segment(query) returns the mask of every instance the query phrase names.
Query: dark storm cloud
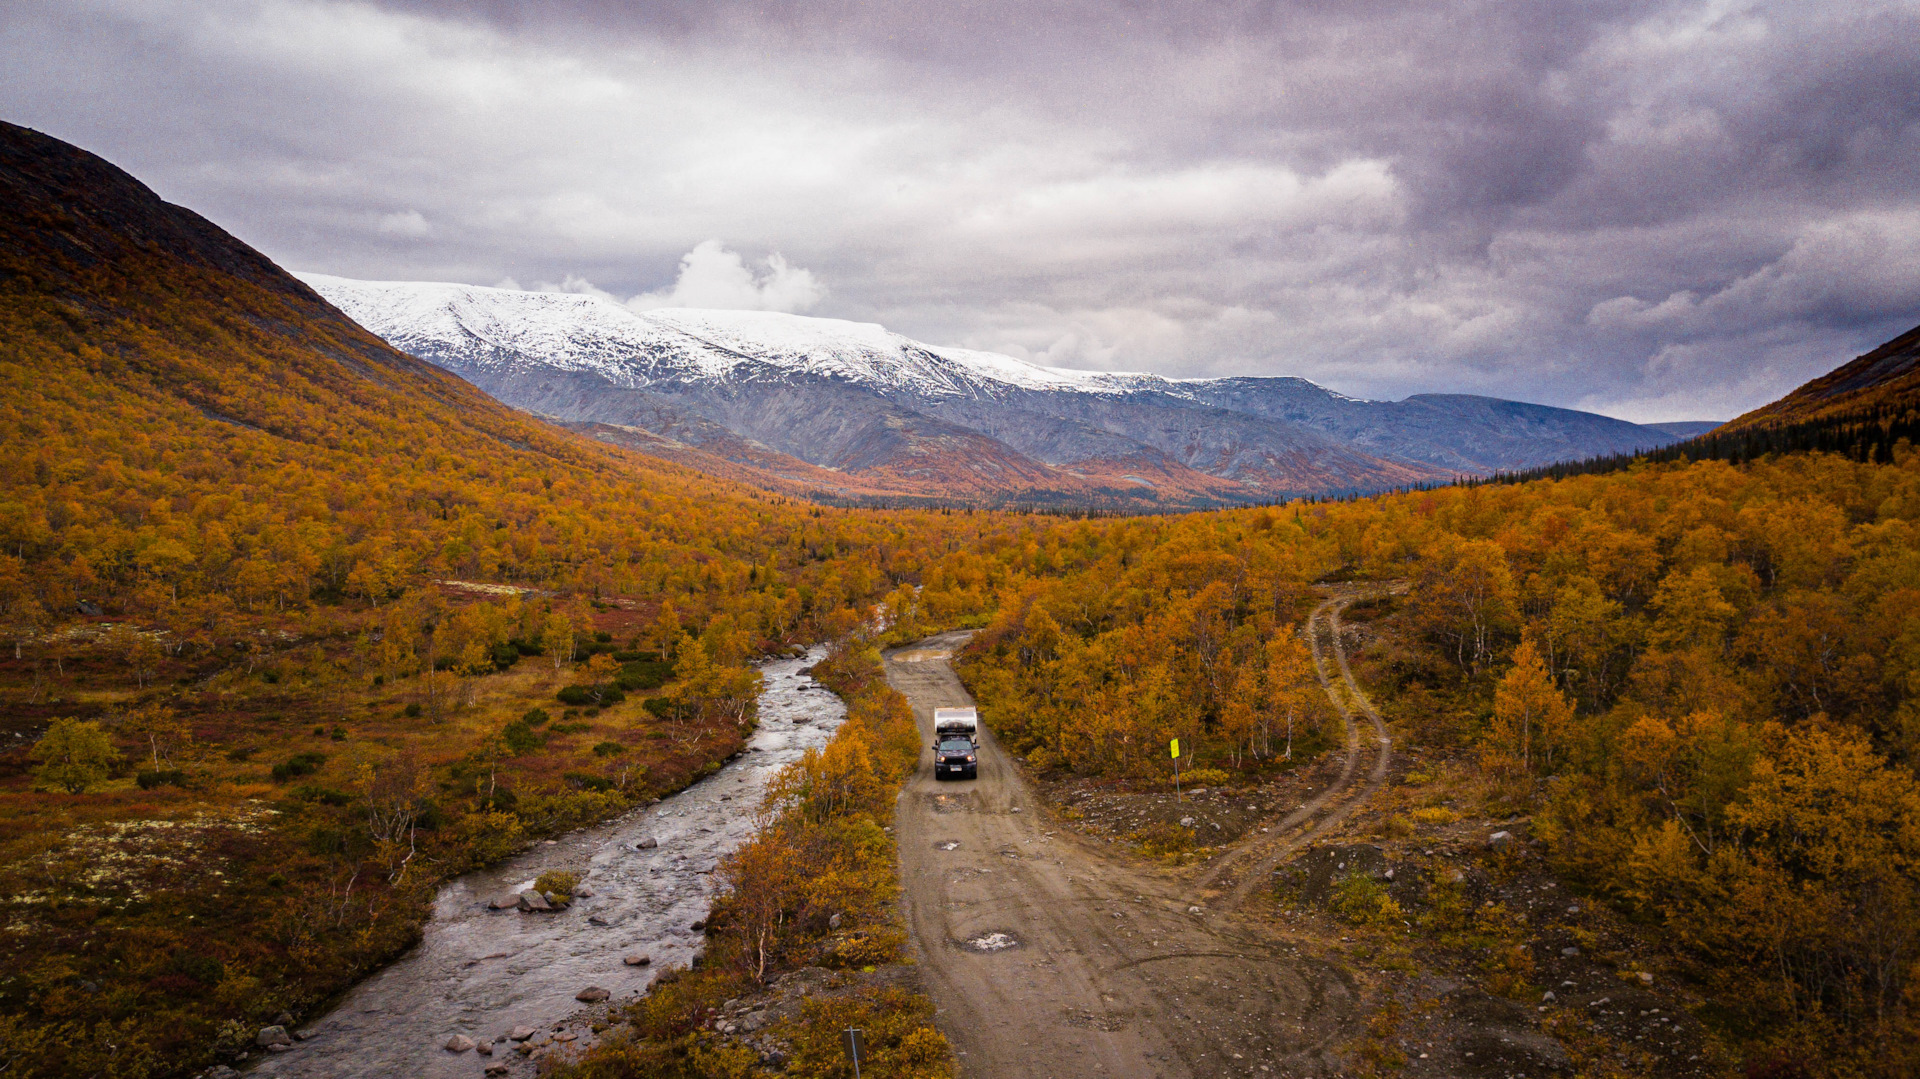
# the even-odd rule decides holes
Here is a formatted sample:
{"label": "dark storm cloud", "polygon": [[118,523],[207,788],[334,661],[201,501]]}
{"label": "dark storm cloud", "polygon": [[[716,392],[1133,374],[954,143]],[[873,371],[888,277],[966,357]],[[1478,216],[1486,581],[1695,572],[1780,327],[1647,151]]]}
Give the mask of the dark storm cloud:
{"label": "dark storm cloud", "polygon": [[1920,319],[1920,70],[1910,61],[1920,19],[1915,3],[1017,3],[1012,0],[916,4],[386,0],[49,0],[0,25],[0,109],[109,156],[293,266],[350,275],[546,283],[668,302],[763,304],[879,321],[919,337],[1071,365],[1146,368],[1170,374],[1297,373],[1364,395],[1459,389],[1604,409],[1637,418],[1732,415]]}

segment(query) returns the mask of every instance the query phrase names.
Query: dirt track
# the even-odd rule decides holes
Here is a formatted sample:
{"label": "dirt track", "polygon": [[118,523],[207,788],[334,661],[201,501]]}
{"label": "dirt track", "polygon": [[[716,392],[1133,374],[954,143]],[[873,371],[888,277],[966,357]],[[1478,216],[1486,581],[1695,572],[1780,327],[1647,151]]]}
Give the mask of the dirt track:
{"label": "dirt track", "polygon": [[[1223,910],[1238,909],[1278,865],[1337,828],[1385,784],[1392,755],[1391,743],[1384,721],[1352,674],[1341,640],[1340,612],[1357,600],[1404,590],[1402,585],[1341,587],[1313,610],[1306,626],[1319,682],[1343,720],[1347,736],[1341,773],[1324,791],[1271,827],[1267,839],[1248,842],[1225,854],[1196,884],[1196,894],[1207,896]],[[1371,745],[1373,762],[1364,782],[1356,781],[1355,772]]]}
{"label": "dirt track", "polygon": [[[901,796],[897,816],[905,910],[926,983],[968,1077],[1175,1076],[1314,1076],[1333,1072],[1329,1051],[1353,1036],[1354,988],[1338,967],[1302,956],[1284,941],[1251,924],[1229,922],[1194,898],[1190,885],[1117,859],[1061,829],[1056,835],[990,733],[983,730],[977,781],[936,782],[929,751]],[[944,635],[887,655],[888,680],[911,700],[926,742],[932,743],[932,708],[972,703],[947,661],[965,635]]]}

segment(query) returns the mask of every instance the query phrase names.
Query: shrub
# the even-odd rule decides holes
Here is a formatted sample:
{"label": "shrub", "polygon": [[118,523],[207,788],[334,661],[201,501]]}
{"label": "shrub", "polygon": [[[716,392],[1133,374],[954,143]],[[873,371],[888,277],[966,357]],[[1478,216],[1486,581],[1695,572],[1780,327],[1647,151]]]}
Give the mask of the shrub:
{"label": "shrub", "polygon": [[312,774],[318,771],[327,759],[326,755],[313,752],[308,752],[294,755],[286,761],[273,766],[271,776],[275,782],[284,782],[290,778]]}
{"label": "shrub", "polygon": [[536,751],[544,746],[544,739],[533,731],[524,720],[517,720],[506,725],[502,733],[510,751],[517,755],[522,755]]}
{"label": "shrub", "polygon": [[141,790],[150,790],[163,786],[187,787],[187,774],[180,770],[142,770],[136,773],[136,783]]}
{"label": "shrub", "polygon": [[[615,680],[615,685],[622,690],[630,692],[652,690],[667,684],[672,678],[672,665],[663,662],[635,660],[624,663]],[[636,655],[633,653],[624,653],[621,655]]]}
{"label": "shrub", "polygon": [[1193,849],[1195,834],[1193,830],[1176,824],[1162,822],[1152,824],[1128,834],[1125,839],[1135,844],[1145,853],[1153,855],[1173,855],[1182,854]]}
{"label": "shrub", "polygon": [[563,780],[576,789],[597,791],[602,792],[612,790],[614,785],[610,779],[588,773],[576,772],[567,772],[563,774]]}
{"label": "shrub", "polygon": [[535,890],[545,893],[550,893],[565,899],[570,899],[580,882],[578,875],[569,871],[549,870],[541,874],[535,881]]}
{"label": "shrub", "polygon": [[403,714],[409,718],[416,718],[421,715],[422,710],[420,704],[416,703],[410,703],[403,709]]}
{"label": "shrub", "polygon": [[575,706],[582,706],[588,704],[592,699],[590,692],[590,687],[583,685],[569,685],[561,688],[555,695],[562,703]]}
{"label": "shrub", "polygon": [[605,757],[615,756],[624,753],[627,747],[616,741],[603,741],[593,746],[593,751],[596,756]]}
{"label": "shrub", "polygon": [[343,806],[352,801],[352,796],[345,792],[313,784],[302,784],[292,789],[291,796],[301,801],[334,806]]}
{"label": "shrub", "polygon": [[1214,768],[1201,768],[1182,773],[1181,780],[1183,785],[1202,786],[1218,786],[1226,784],[1233,778],[1231,774],[1223,770]]}
{"label": "shrub", "polygon": [[1442,806],[1434,806],[1421,808],[1414,810],[1411,815],[1414,821],[1422,824],[1441,825],[1452,823],[1461,819],[1459,814],[1452,809]]}
{"label": "shrub", "polygon": [[1365,876],[1354,875],[1341,882],[1330,905],[1336,915],[1354,926],[1370,926],[1382,928],[1398,924],[1403,920],[1404,911],[1379,883]]}
{"label": "shrub", "polygon": [[30,759],[38,763],[33,772],[41,782],[73,794],[83,793],[88,787],[105,780],[113,764],[120,759],[120,755],[98,723],[69,718],[56,719],[29,752]]}
{"label": "shrub", "polygon": [[549,714],[539,708],[532,708],[522,716],[522,722],[531,727],[538,727],[549,721]]}

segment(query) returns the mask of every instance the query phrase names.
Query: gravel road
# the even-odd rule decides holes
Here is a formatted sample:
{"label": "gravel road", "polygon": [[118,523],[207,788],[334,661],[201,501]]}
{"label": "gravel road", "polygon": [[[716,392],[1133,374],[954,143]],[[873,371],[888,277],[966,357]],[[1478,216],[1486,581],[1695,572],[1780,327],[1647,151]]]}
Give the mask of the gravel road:
{"label": "gravel road", "polygon": [[[925,981],[968,1077],[1312,1076],[1332,1074],[1331,1049],[1354,1036],[1354,986],[1339,968],[1301,955],[1289,942],[1250,922],[1222,918],[1188,894],[1191,884],[1134,864],[1052,825],[991,733],[983,727],[977,781],[935,781],[929,750],[901,795],[897,815],[905,912]],[[887,654],[887,679],[911,701],[926,743],[931,745],[933,708],[972,704],[948,660],[967,635],[948,633]]]}

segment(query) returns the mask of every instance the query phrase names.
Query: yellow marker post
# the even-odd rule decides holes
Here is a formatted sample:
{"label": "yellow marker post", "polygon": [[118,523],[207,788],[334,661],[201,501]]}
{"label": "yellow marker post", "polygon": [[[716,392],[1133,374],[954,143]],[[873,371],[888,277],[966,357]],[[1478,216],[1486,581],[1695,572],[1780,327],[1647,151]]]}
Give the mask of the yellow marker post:
{"label": "yellow marker post", "polygon": [[1176,800],[1180,799],[1179,769],[1180,747],[1179,738],[1173,738],[1170,744],[1171,756],[1173,760],[1176,789]]}

